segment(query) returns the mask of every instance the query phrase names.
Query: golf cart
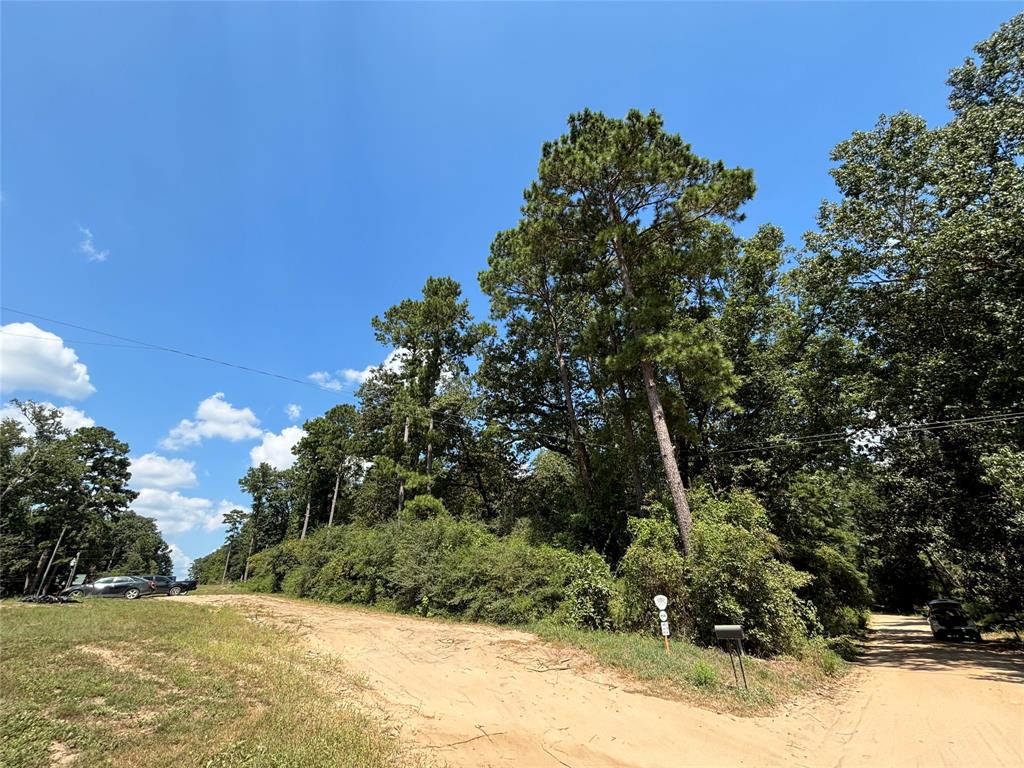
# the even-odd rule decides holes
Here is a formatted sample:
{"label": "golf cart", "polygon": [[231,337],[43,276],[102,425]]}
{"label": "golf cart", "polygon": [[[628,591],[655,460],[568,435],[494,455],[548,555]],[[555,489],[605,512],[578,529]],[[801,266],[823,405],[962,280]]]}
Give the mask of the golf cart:
{"label": "golf cart", "polygon": [[972,639],[979,642],[983,641],[977,625],[966,614],[958,601],[947,599],[940,599],[928,602],[928,618],[932,633],[935,639],[939,640],[952,639]]}

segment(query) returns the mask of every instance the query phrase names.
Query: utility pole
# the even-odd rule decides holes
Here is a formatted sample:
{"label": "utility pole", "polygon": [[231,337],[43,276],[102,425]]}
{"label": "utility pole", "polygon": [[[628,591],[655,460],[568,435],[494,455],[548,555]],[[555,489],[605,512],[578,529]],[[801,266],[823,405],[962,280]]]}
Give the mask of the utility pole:
{"label": "utility pole", "polygon": [[221,583],[222,585],[225,583],[231,555],[231,548],[229,544],[226,554],[224,569],[223,570]]}
{"label": "utility pole", "polygon": [[41,595],[45,590],[54,559],[62,541],[66,530],[66,526],[63,526],[61,532],[52,552],[38,590],[36,594]]}

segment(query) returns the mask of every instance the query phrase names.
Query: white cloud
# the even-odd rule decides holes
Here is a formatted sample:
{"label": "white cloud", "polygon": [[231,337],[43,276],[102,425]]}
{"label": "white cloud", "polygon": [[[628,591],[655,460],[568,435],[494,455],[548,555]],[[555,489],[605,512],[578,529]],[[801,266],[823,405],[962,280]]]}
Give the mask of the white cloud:
{"label": "white cloud", "polygon": [[[72,432],[80,428],[95,426],[95,420],[87,416],[84,412],[71,406],[63,406],[59,408],[61,415],[61,420],[65,427]],[[51,406],[53,404],[47,403],[43,405]]]}
{"label": "white cloud", "polygon": [[[83,427],[92,427],[96,422],[82,411],[71,406],[64,406],[57,409],[61,411],[61,423],[71,432]],[[9,418],[13,419],[22,425],[28,434],[34,434],[34,429],[19,408],[13,405],[5,405],[0,408],[0,420]],[[38,404],[48,408],[57,408],[53,403],[45,401]]]}
{"label": "white cloud", "polygon": [[168,544],[173,565],[174,576],[180,579],[186,578],[194,559],[183,551],[177,544],[172,542]]}
{"label": "white cloud", "polygon": [[195,420],[184,419],[159,443],[167,450],[178,450],[186,446],[199,444],[204,438],[222,438],[234,442],[260,437],[259,421],[250,408],[236,408],[226,401],[222,392],[218,392],[199,403],[195,415]]}
{"label": "white cloud", "polygon": [[80,227],[79,228],[83,238],[79,244],[79,249],[86,256],[88,261],[93,262],[105,262],[109,256],[109,251],[105,249],[98,249],[94,243],[93,235],[88,228]]}
{"label": "white cloud", "polygon": [[290,403],[285,407],[285,412],[291,422],[297,422],[301,416],[302,410],[301,405]]}
{"label": "white cloud", "polygon": [[247,509],[224,499],[216,504],[209,499],[198,497],[185,497],[177,491],[153,488],[144,488],[139,491],[139,496],[131,503],[131,509],[139,515],[154,519],[161,532],[166,535],[186,532],[198,527],[211,531],[219,527],[226,512],[236,508]]}
{"label": "white cloud", "polygon": [[360,370],[349,368],[339,369],[332,374],[326,371],[318,371],[310,374],[308,378],[328,389],[339,391],[345,386],[362,384],[379,368],[394,372],[400,371],[403,362],[407,354],[407,350],[401,348],[390,351],[381,365],[372,365]]}
{"label": "white cloud", "polygon": [[39,328],[31,322],[0,325],[0,391],[13,392],[17,390],[40,391],[72,399],[81,399],[95,393],[95,388],[90,382],[87,366],[79,361],[74,350],[65,346],[61,337]]}
{"label": "white cloud", "polygon": [[264,433],[261,444],[251,449],[250,454],[252,467],[264,462],[279,470],[290,468],[294,463],[296,458],[291,449],[307,434],[301,427],[294,426],[284,428],[279,435],[271,432]]}
{"label": "white cloud", "polygon": [[331,374],[325,371],[319,371],[309,374],[308,378],[322,387],[335,391],[340,391],[344,385],[342,381],[332,378]]}
{"label": "white cloud", "polygon": [[194,462],[176,458],[168,458],[151,452],[131,460],[132,485],[136,487],[165,488],[193,487],[197,481]]}

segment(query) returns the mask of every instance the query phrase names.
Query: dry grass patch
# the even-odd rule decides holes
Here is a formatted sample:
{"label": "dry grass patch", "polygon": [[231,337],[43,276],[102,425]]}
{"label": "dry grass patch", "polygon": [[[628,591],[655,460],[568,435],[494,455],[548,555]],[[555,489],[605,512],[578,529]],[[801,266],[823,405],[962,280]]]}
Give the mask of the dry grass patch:
{"label": "dry grass patch", "polygon": [[0,641],[4,650],[0,666],[0,763],[7,768],[40,768],[53,765],[108,766],[115,768],[305,768],[309,766],[349,766],[363,768],[402,765],[406,761],[393,736],[355,707],[359,681],[350,679],[334,660],[323,660],[298,645],[291,634],[270,626],[255,625],[230,608],[212,609],[155,599],[143,601],[87,601],[80,605],[29,606],[7,605],[0,608]]}
{"label": "dry grass patch", "polygon": [[703,648],[675,638],[671,643],[671,654],[666,655],[660,638],[643,634],[580,630],[557,624],[541,622],[528,628],[544,639],[587,652],[597,663],[625,672],[646,693],[666,698],[676,698],[716,711],[745,715],[765,714],[809,691],[828,687],[848,670],[847,664],[825,646],[809,645],[805,654],[800,658],[786,657],[767,659],[743,657],[749,691],[736,684],[728,654],[715,648]]}

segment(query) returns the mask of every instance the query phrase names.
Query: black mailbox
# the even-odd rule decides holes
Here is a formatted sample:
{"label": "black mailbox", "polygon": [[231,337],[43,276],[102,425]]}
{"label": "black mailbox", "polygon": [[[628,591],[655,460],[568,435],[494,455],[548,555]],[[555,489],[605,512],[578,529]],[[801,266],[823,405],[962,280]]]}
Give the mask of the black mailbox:
{"label": "black mailbox", "polygon": [[744,639],[743,629],[741,625],[715,625],[714,629],[716,637],[719,641],[726,640],[740,640]]}
{"label": "black mailbox", "polygon": [[733,645],[735,645],[736,655],[738,657],[745,690],[749,690],[747,684],[743,662],[743,645],[744,633],[741,625],[714,625],[714,630],[717,640],[724,644],[729,654],[734,673],[734,678],[738,687],[739,681],[736,671],[736,666],[733,656]]}

